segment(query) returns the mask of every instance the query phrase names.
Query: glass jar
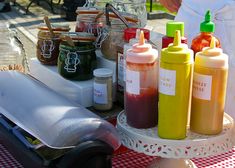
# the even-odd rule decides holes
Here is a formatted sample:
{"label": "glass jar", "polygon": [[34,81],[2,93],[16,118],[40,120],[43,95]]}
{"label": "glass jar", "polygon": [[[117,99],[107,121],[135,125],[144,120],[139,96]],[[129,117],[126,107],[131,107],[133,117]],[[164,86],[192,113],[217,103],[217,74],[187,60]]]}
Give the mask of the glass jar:
{"label": "glass jar", "polygon": [[50,32],[45,24],[40,24],[38,28],[39,29],[38,34],[38,39],[36,49],[37,47],[37,54],[36,54],[38,59],[42,64],[51,65],[56,65],[59,53],[59,46],[61,41],[60,38],[61,33],[66,32],[67,32],[70,30],[69,25],[65,24],[53,24],[51,25],[55,36],[53,37],[52,38]]}
{"label": "glass jar", "polygon": [[140,24],[139,26],[142,27],[146,26],[147,22],[147,17],[146,4],[146,0],[113,0],[113,6],[120,12],[122,12],[135,15],[138,19]]}
{"label": "glass jar", "polygon": [[116,60],[117,51],[117,47],[120,43],[124,44],[124,38],[123,40],[124,30],[124,25],[120,25],[115,26],[113,25],[112,27],[108,26],[105,28],[104,32],[106,32],[106,36],[107,36],[103,42],[102,41],[101,47],[101,51],[103,55],[106,59],[112,60]]}
{"label": "glass jar", "polygon": [[95,78],[94,79],[93,92],[94,90],[93,103],[93,107],[97,110],[104,111],[109,110],[111,109],[113,104],[112,95],[112,77],[113,73],[111,69],[104,68],[100,68],[95,70],[94,70],[93,74]]}
{"label": "glass jar", "polygon": [[29,68],[27,59],[24,48],[23,44],[19,38],[17,34],[17,31],[13,29],[9,29],[7,25],[5,25],[1,24],[0,27],[1,28],[0,33],[2,40],[0,43],[0,52],[1,50],[0,57],[0,71],[15,70],[25,73],[29,72]]}
{"label": "glass jar", "polygon": [[[65,78],[72,80],[88,80],[92,78],[93,78],[93,71],[96,67],[96,56],[94,42],[95,38],[93,34],[82,32],[68,32],[70,33],[65,33],[61,34],[61,40],[62,40],[59,48],[58,69],[59,74]],[[75,46],[71,46],[67,41],[65,36],[69,36],[72,40]]]}
{"label": "glass jar", "polygon": [[[116,60],[117,51],[118,45],[123,44],[124,44],[124,40],[123,37],[124,33],[124,29],[127,27],[136,27],[137,25],[138,20],[130,15],[124,15],[123,13],[119,13],[111,4],[107,4],[106,7],[106,19],[107,25],[104,29],[102,33],[102,39],[101,47],[101,51],[105,58],[112,60]],[[112,13],[108,13],[111,9]]]}
{"label": "glass jar", "polygon": [[82,8],[78,8],[76,12],[77,12],[77,20],[75,30],[77,32],[85,32],[92,33],[96,36],[97,36],[101,33],[103,26],[104,28],[105,23],[105,19],[102,10],[91,10]]}

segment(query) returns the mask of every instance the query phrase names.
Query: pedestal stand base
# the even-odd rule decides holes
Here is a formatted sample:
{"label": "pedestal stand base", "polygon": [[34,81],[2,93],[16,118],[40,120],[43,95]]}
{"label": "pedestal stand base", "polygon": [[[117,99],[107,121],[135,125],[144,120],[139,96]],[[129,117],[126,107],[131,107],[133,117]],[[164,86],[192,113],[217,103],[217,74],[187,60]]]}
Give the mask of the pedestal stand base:
{"label": "pedestal stand base", "polygon": [[164,158],[160,158],[155,160],[146,168],[197,168],[196,166],[191,160],[187,159],[172,159]]}

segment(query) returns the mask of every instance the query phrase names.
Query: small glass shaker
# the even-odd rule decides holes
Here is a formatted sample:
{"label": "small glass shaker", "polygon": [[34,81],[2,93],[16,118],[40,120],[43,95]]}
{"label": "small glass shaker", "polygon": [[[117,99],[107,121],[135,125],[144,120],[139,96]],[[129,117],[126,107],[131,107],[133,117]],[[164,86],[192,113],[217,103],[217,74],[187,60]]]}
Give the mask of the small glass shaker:
{"label": "small glass shaker", "polygon": [[94,77],[93,92],[93,107],[97,110],[104,111],[109,110],[111,109],[113,104],[112,87],[113,79],[112,81],[113,72],[111,69],[103,68],[98,68],[100,69],[95,69],[93,72]]}

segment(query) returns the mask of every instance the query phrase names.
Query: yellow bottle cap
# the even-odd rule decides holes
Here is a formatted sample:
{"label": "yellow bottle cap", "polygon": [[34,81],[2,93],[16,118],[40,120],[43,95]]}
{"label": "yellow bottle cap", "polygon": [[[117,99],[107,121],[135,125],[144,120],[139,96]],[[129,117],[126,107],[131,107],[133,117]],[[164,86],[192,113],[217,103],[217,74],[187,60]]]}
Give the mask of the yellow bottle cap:
{"label": "yellow bottle cap", "polygon": [[161,61],[165,62],[174,63],[182,63],[193,62],[193,54],[192,50],[188,49],[187,45],[181,43],[181,39],[180,32],[181,31],[177,30],[175,31],[175,35],[173,43],[171,44],[166,48],[162,49],[161,54]]}

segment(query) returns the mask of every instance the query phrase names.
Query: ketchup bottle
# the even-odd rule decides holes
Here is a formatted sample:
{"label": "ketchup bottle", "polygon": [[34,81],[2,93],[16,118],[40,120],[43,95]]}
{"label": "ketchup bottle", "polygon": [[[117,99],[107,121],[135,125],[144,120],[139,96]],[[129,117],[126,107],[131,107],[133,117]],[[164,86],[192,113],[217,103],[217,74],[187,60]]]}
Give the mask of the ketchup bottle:
{"label": "ketchup bottle", "polygon": [[[194,51],[194,56],[197,52],[201,51],[205,47],[209,47],[210,45],[211,40],[213,36],[213,33],[215,29],[215,25],[211,20],[211,15],[210,10],[208,10],[205,16],[205,20],[200,24],[200,34],[195,37],[192,41],[191,49]],[[220,41],[216,38],[215,40],[216,46],[220,48]]]}
{"label": "ketchup bottle", "polygon": [[175,32],[177,30],[179,30],[181,35],[181,43],[187,44],[187,39],[188,38],[184,37],[184,23],[182,22],[169,21],[168,23],[167,21],[166,28],[166,35],[162,37],[162,48],[166,48],[171,43],[173,43]]}
{"label": "ketchup bottle", "polygon": [[158,54],[157,50],[153,49],[150,44],[145,44],[144,34],[141,30],[140,36],[139,43],[134,44],[131,49],[127,50],[126,65],[126,80],[125,103],[125,110],[127,118],[127,123],[131,126],[137,128],[148,128],[153,127],[157,125],[158,115],[158,91],[157,87],[158,83]]}

